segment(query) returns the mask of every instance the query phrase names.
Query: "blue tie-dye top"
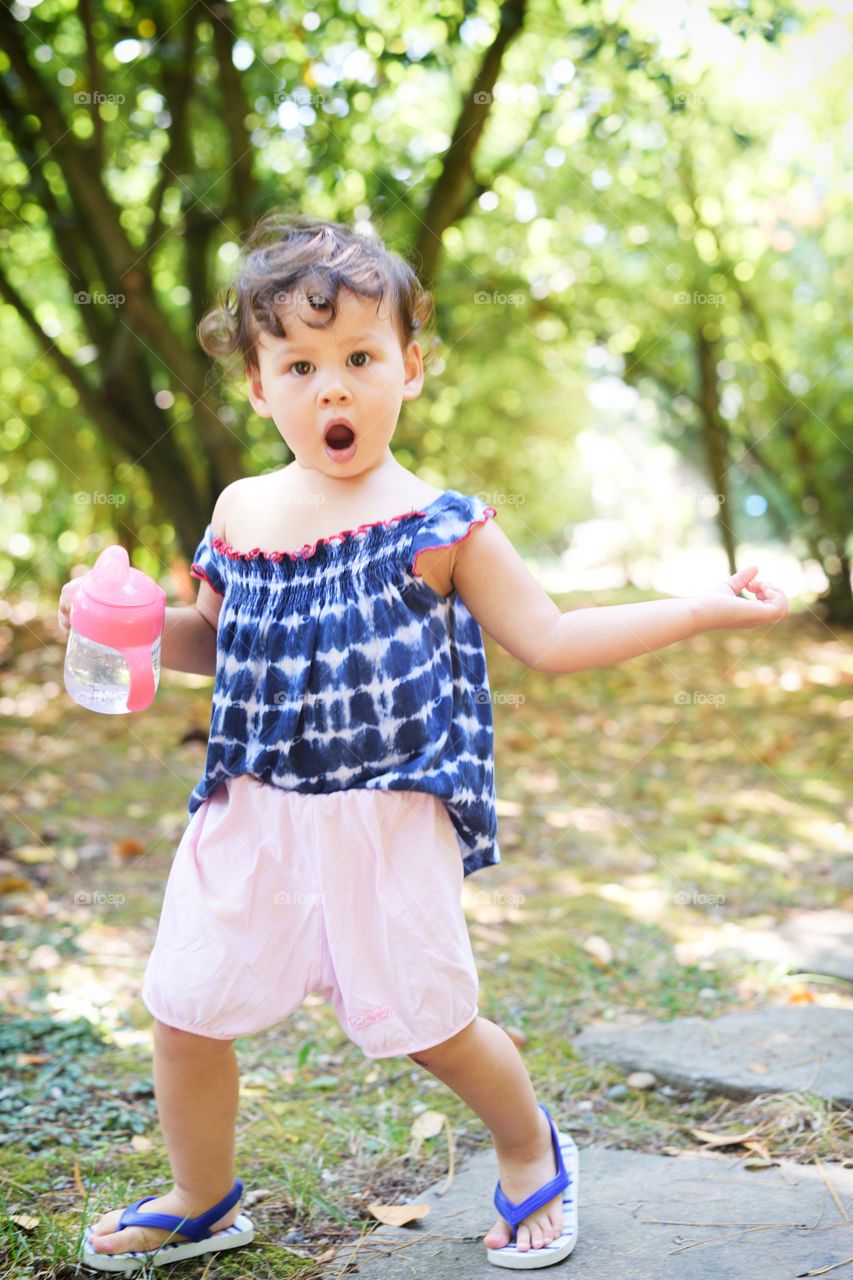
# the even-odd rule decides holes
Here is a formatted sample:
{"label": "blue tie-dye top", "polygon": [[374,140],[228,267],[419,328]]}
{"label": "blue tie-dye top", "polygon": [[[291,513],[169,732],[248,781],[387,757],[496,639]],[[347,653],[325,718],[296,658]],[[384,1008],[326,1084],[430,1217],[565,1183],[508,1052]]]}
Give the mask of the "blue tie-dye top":
{"label": "blue tie-dye top", "polygon": [[477,498],[449,489],[425,507],[324,538],[297,551],[237,552],[207,527],[190,571],[223,596],[217,634],[217,658],[205,771],[189,797],[190,816],[225,778],[248,773],[285,790],[314,794],[353,788],[427,791],[443,799],[459,840],[465,874],[502,861],[497,840],[492,710],[481,629],[455,590],[443,598],[414,572],[418,551],[452,545],[498,512]]}

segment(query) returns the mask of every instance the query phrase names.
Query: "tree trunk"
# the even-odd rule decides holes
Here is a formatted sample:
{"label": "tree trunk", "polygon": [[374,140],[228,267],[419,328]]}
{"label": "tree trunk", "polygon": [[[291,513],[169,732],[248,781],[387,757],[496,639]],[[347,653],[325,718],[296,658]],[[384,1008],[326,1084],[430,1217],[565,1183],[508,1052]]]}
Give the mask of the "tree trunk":
{"label": "tree trunk", "polygon": [[696,349],[699,378],[699,395],[698,404],[702,418],[704,439],[710,483],[717,500],[717,520],[731,575],[736,572],[736,541],[731,523],[730,494],[728,479],[728,432],[719,411],[719,391],[716,366],[716,344],[705,337],[701,316],[696,331]]}
{"label": "tree trunk", "polygon": [[824,561],[821,566],[829,579],[829,588],[816,600],[822,607],[823,618],[826,623],[842,626],[853,626],[853,584],[851,584],[851,560],[844,550],[839,554],[840,568],[832,574]]}

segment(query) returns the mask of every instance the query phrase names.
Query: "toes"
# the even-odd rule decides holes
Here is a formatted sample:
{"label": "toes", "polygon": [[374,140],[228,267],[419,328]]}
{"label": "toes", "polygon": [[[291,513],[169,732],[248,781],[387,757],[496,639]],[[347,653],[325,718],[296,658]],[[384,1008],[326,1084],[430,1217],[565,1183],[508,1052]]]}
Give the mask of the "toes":
{"label": "toes", "polygon": [[544,1243],[544,1233],[539,1220],[535,1220],[532,1225],[531,1238],[532,1247],[537,1248],[541,1248]]}
{"label": "toes", "polygon": [[500,1219],[499,1220],[484,1239],[484,1243],[487,1248],[501,1249],[510,1241],[510,1232],[508,1226],[504,1220]]}
{"label": "toes", "polygon": [[127,1227],[117,1232],[101,1234],[91,1240],[91,1245],[97,1252],[110,1253],[119,1253],[149,1250],[157,1247],[158,1241],[149,1237],[154,1233],[149,1233],[146,1229],[137,1227]]}
{"label": "toes", "polygon": [[92,1248],[98,1253],[109,1253],[131,1251],[133,1246],[126,1242],[127,1238],[127,1233],[124,1231],[116,1233],[101,1232],[97,1234],[90,1242]]}
{"label": "toes", "polygon": [[96,1223],[92,1224],[92,1232],[98,1236],[115,1232],[120,1219],[120,1212],[116,1211],[111,1211],[100,1218]]}

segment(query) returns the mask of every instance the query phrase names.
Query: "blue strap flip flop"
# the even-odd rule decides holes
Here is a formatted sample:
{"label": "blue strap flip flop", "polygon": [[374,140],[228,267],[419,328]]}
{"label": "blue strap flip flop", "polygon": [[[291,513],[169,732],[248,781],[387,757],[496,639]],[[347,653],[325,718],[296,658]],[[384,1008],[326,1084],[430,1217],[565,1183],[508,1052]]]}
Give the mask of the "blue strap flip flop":
{"label": "blue strap flip flop", "polygon": [[[571,1136],[557,1131],[546,1106],[539,1104],[549,1122],[557,1169],[556,1175],[520,1203],[511,1202],[504,1193],[498,1179],[494,1196],[494,1204],[500,1214],[512,1227],[511,1241],[501,1249],[487,1248],[487,1260],[495,1265],[515,1269],[530,1269],[552,1265],[567,1257],[576,1246],[578,1229],[577,1211],[578,1159],[577,1148]],[[563,1225],[561,1235],[548,1245],[519,1251],[516,1244],[518,1225],[533,1212],[555,1198],[562,1190],[564,1194],[562,1203]]]}
{"label": "blue strap flip flop", "polygon": [[141,1198],[123,1210],[116,1231],[132,1225],[160,1228],[187,1236],[188,1240],[170,1244],[165,1242],[155,1249],[111,1254],[97,1251],[91,1247],[92,1228],[87,1226],[79,1260],[85,1265],[96,1270],[129,1274],[147,1265],[164,1266],[190,1258],[247,1244],[253,1239],[255,1232],[252,1220],[240,1213],[232,1225],[212,1234],[209,1227],[242,1199],[243,1184],[238,1178],[229,1193],[215,1206],[195,1218],[184,1218],[166,1213],[140,1211],[140,1206],[157,1197],[153,1195]]}

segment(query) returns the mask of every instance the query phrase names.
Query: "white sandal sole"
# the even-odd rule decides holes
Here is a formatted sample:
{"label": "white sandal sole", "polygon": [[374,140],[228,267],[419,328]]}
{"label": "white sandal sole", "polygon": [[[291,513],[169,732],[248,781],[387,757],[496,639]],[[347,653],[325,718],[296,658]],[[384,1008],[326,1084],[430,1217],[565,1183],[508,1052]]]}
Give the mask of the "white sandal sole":
{"label": "white sandal sole", "polygon": [[239,1214],[233,1224],[202,1241],[186,1241],[163,1245],[153,1250],[109,1254],[96,1251],[88,1246],[93,1233],[90,1227],[86,1230],[80,1257],[81,1264],[99,1271],[130,1274],[147,1266],[162,1266],[247,1244],[254,1238],[255,1230],[253,1222],[243,1214]]}

